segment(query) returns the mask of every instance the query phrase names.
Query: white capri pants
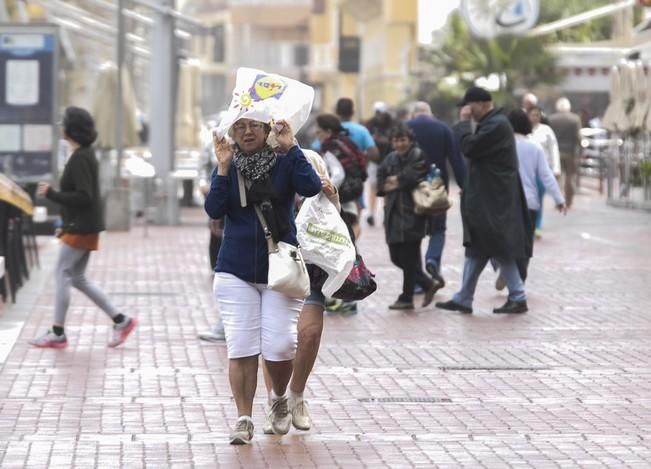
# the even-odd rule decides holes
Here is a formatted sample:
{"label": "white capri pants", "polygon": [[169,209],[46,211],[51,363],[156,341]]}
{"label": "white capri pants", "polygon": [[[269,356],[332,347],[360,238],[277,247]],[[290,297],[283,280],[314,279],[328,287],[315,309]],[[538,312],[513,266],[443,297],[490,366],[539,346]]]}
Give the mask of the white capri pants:
{"label": "white capri pants", "polygon": [[297,328],[298,318],[303,306],[303,300],[292,298],[267,288],[266,284],[254,284],[244,281],[229,273],[217,272],[214,278],[213,291],[219,307],[224,327],[227,345],[228,359],[234,359],[261,355],[265,360],[273,362],[286,361],[294,359],[297,345]]}

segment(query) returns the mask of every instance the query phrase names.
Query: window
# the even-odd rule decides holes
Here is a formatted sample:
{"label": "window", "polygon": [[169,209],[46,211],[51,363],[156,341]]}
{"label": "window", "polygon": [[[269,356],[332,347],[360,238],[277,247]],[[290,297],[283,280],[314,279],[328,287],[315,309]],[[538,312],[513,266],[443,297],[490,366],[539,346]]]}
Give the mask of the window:
{"label": "window", "polygon": [[314,14],[324,14],[326,9],[326,0],[313,0],[313,8],[312,10]]}
{"label": "window", "polygon": [[212,59],[214,63],[223,63],[225,60],[225,29],[224,25],[218,25],[213,27],[212,32],[212,36],[214,41],[213,46],[213,50]]}

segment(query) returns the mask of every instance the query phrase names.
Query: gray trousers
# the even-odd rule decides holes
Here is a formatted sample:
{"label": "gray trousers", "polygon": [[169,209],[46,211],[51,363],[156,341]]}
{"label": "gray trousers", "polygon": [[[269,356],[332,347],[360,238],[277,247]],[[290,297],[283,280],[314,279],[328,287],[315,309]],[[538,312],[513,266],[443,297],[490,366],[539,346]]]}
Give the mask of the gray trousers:
{"label": "gray trousers", "polygon": [[70,301],[70,294],[71,286],[73,286],[86,295],[90,299],[111,318],[116,317],[119,313],[111,304],[107,296],[100,290],[89,282],[85,276],[85,272],[90,255],[90,251],[77,249],[62,243],[56,268],[55,317],[55,325],[63,326]]}

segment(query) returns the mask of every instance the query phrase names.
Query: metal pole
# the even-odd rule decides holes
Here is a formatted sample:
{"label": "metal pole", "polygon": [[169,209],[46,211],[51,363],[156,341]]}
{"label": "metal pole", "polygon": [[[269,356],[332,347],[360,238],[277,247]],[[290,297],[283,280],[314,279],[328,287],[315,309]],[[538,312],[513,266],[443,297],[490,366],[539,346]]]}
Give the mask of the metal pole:
{"label": "metal pole", "polygon": [[123,82],[122,78],[125,55],[125,23],[123,14],[124,0],[118,0],[117,19],[117,52],[116,56],[117,70],[117,83],[115,117],[115,132],[116,146],[115,146],[117,157],[115,187],[119,187],[121,178],[121,165],[123,154],[123,115],[124,111],[123,107]]}
{"label": "metal pole", "polygon": [[[179,210],[176,192],[177,181],[172,177],[175,165],[175,111],[177,91],[176,84],[176,69],[178,65],[178,53],[176,39],[174,35],[174,16],[157,11],[157,19],[152,36],[151,79],[150,94],[151,98],[149,113],[151,126],[150,139],[150,148],[153,156],[152,162],[156,170],[156,177],[162,181],[161,190],[163,197],[158,199],[157,222],[161,224],[170,225],[177,224],[179,220]],[[174,0],[157,0],[165,12],[174,8]]]}

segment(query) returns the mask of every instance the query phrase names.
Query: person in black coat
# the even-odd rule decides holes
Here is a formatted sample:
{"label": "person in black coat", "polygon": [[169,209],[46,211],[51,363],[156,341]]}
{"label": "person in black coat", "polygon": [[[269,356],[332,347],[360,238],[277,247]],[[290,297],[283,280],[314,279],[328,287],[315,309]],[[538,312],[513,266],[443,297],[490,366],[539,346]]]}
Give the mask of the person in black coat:
{"label": "person in black coat", "polygon": [[424,152],[416,145],[413,131],[403,124],[396,128],[392,135],[393,152],[388,155],[378,169],[378,196],[385,196],[384,213],[384,222],[386,241],[389,247],[392,262],[403,271],[403,290],[397,301],[388,308],[399,310],[414,309],[413,293],[416,283],[425,287],[424,308],[430,304],[440,284],[436,283],[422,270],[420,260],[420,245],[427,231],[428,217],[415,214],[412,191],[426,176],[428,169]]}
{"label": "person in black coat", "polygon": [[[473,87],[467,91],[462,102],[461,121],[454,129],[463,153],[469,162],[469,169],[461,200],[461,207],[463,226],[463,241],[466,251],[462,289],[449,301],[436,304],[439,308],[471,314],[474,293],[479,277],[489,259],[495,259],[509,290],[508,301],[501,307],[494,309],[493,313],[522,313],[527,311],[526,294],[515,260],[531,257],[532,245],[529,234],[531,230],[526,201],[519,176],[517,155],[513,130],[506,116],[494,107],[490,93],[481,88]],[[471,117],[477,123],[476,130],[472,130]]]}
{"label": "person in black coat", "polygon": [[46,182],[39,182],[37,190],[37,196],[45,197],[61,206],[62,226],[56,233],[62,243],[55,271],[56,283],[53,327],[44,334],[31,340],[32,345],[41,348],[65,348],[68,344],[64,329],[65,320],[70,301],[70,291],[72,286],[83,293],[110,317],[113,322],[112,337],[108,345],[114,347],[122,344],[137,325],[137,320],[122,313],[113,306],[107,296],[87,279],[85,274],[91,252],[98,249],[99,241],[99,233],[105,230],[99,183],[98,162],[92,145],[97,137],[93,118],[85,109],[70,107],[65,110],[62,122],[63,134],[72,151],[59,182],[60,190],[56,190]]}

